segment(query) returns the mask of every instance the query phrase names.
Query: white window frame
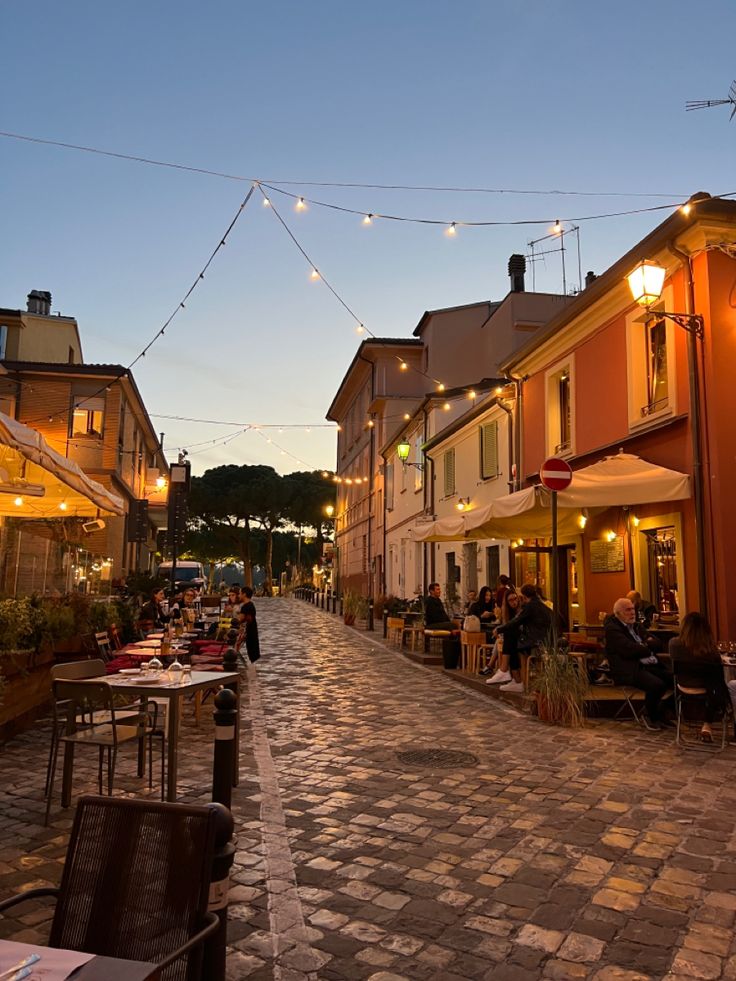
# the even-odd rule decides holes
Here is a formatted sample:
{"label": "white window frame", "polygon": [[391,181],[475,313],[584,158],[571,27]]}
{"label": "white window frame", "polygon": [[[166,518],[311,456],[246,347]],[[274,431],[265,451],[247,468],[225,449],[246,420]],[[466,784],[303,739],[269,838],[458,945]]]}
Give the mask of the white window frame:
{"label": "white window frame", "polygon": [[[575,455],[576,432],[576,412],[575,353],[571,353],[558,361],[545,372],[545,407],[546,455],[567,458]],[[561,420],[559,400],[559,382],[566,371],[569,377],[570,433],[569,443],[565,445],[560,443],[561,427]]]}
{"label": "white window frame", "polygon": [[[653,411],[648,411],[648,386],[646,326],[642,318],[647,315],[639,308],[626,315],[628,428],[630,432],[644,430],[677,413],[676,323],[663,317],[666,342],[668,396],[667,405]],[[657,319],[657,310],[672,310],[674,302],[672,287],[668,285],[663,291],[661,299],[652,309],[652,319]]]}

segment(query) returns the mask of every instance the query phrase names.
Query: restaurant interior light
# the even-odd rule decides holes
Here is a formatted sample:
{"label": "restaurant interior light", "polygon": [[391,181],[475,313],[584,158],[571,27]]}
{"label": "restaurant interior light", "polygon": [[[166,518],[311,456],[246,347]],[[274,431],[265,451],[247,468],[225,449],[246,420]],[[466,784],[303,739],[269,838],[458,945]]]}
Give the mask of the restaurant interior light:
{"label": "restaurant interior light", "polygon": [[661,296],[665,275],[665,269],[658,264],[649,260],[642,260],[627,277],[628,284],[634,301],[639,305],[647,307],[658,300]]}
{"label": "restaurant interior light", "polygon": [[409,442],[403,441],[397,445],[397,455],[402,462],[406,462],[409,456],[411,448]]}
{"label": "restaurant interior light", "polygon": [[331,518],[334,514],[334,510],[335,510],[334,506],[330,504],[325,507],[325,513],[328,518]]}
{"label": "restaurant interior light", "polygon": [[578,518],[578,524],[581,529],[585,529],[587,522],[588,518],[585,514],[581,513]]}
{"label": "restaurant interior light", "polygon": [[17,496],[14,500],[14,504],[19,507],[23,505],[24,501],[22,496]]}
{"label": "restaurant interior light", "polygon": [[610,543],[614,541],[617,537],[616,532],[612,530],[608,530],[605,535],[606,540]]}
{"label": "restaurant interior light", "polygon": [[156,487],[159,489],[164,489],[167,484],[166,478],[162,476],[158,476],[156,480]]}

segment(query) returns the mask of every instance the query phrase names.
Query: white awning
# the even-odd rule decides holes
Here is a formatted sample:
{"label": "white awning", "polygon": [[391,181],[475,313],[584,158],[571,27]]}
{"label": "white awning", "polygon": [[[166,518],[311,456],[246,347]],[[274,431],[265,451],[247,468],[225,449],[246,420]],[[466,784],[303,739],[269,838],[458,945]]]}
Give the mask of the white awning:
{"label": "white awning", "polygon": [[124,501],[100,484],[87,476],[78,465],[50,447],[39,432],[0,412],[0,515],[30,518],[68,517],[72,516],[95,517],[100,512],[121,515],[125,513]]}
{"label": "white awning", "polygon": [[[573,473],[571,484],[566,490],[558,492],[558,535],[567,537],[580,533],[578,519],[582,508],[594,511],[619,506],[628,506],[686,499],[691,496],[689,475],[658,466],[631,454],[619,453]],[[487,505],[454,518],[446,518],[435,522],[420,536],[423,541],[444,541],[472,539],[547,537],[551,536],[551,495],[540,484],[496,499]]]}

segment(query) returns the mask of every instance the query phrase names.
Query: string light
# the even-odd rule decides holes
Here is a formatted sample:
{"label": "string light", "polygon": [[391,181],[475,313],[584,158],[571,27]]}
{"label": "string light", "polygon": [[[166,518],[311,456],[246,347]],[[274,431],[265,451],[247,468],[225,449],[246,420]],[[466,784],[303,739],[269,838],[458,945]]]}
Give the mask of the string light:
{"label": "string light", "polygon": [[14,500],[14,502],[15,506],[19,506],[19,507],[23,505],[24,501],[23,497],[19,496],[17,496]]}
{"label": "string light", "polygon": [[63,511],[67,511],[67,503],[63,500],[59,505],[59,509]]}
{"label": "string light", "polygon": [[443,405],[443,410],[445,411],[449,411],[451,407],[451,405],[449,402],[445,402]]}
{"label": "string light", "polygon": [[355,329],[357,334],[361,335],[366,332],[366,327],[362,324],[358,324]]}
{"label": "string light", "polygon": [[559,219],[557,219],[552,227],[551,233],[557,235],[561,234],[563,229]]}
{"label": "string light", "polygon": [[687,202],[680,209],[685,216],[689,216],[692,210],[692,206],[691,203]]}
{"label": "string light", "polygon": [[306,210],[307,206],[303,197],[299,197],[296,203],[295,208],[297,211],[301,211]]}
{"label": "string light", "polygon": [[319,280],[320,279],[320,275],[319,271],[315,268],[313,268],[311,272],[310,277],[313,281]]}
{"label": "string light", "polygon": [[411,415],[407,412],[408,413],[404,413],[403,418],[405,421],[409,421],[411,419]]}
{"label": "string light", "polygon": [[407,371],[409,366],[408,365],[405,361],[401,361],[400,366],[400,370],[403,371]]}
{"label": "string light", "polygon": [[269,207],[271,203],[269,198],[264,196],[263,201],[262,203],[264,207]]}
{"label": "string light", "polygon": [[365,225],[371,225],[373,220],[373,215],[371,214],[366,214],[364,218],[362,223]]}
{"label": "string light", "polygon": [[445,234],[449,236],[455,236],[457,231],[455,222],[452,222],[446,230]]}
{"label": "string light", "polygon": [[472,400],[476,399],[476,393],[473,389],[468,392],[468,398]]}
{"label": "string light", "polygon": [[437,387],[437,391],[441,393],[445,391],[445,385],[442,383],[438,383]]}

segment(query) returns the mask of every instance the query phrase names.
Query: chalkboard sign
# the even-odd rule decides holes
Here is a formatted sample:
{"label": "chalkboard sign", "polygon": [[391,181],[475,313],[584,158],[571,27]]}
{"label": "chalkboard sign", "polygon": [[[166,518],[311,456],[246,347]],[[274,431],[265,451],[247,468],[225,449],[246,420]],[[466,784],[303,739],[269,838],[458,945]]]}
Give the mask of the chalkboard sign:
{"label": "chalkboard sign", "polygon": [[590,542],[590,560],[591,572],[596,573],[621,572],[625,570],[623,537],[618,536],[612,542],[598,540]]}

